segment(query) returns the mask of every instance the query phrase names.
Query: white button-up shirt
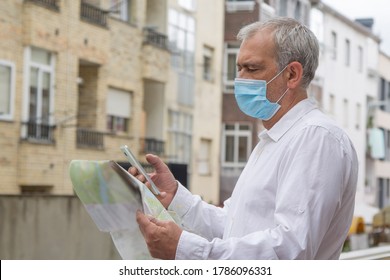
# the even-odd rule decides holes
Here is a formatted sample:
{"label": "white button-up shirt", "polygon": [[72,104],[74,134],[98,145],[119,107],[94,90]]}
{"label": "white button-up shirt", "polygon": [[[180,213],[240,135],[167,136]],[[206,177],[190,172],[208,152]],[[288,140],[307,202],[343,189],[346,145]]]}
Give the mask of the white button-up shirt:
{"label": "white button-up shirt", "polygon": [[223,208],[216,207],[201,201],[200,197],[193,195],[181,185],[169,208],[181,217],[184,230],[180,238],[175,259],[338,259],[350,226],[353,212],[358,170],[358,161],[354,147],[344,131],[325,115],[311,102],[307,99],[300,102],[284,115],[270,130],[266,130],[259,134],[260,141],[253,151],[236,185],[231,197],[224,204]]}

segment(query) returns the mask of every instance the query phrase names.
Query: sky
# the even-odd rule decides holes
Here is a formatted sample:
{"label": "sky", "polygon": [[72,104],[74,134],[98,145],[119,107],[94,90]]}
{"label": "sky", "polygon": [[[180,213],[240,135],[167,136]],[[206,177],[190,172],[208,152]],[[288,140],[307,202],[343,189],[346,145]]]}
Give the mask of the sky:
{"label": "sky", "polygon": [[381,38],[380,49],[388,55],[390,55],[390,1],[388,0],[321,0],[345,16],[353,20],[357,18],[374,18],[373,33]]}

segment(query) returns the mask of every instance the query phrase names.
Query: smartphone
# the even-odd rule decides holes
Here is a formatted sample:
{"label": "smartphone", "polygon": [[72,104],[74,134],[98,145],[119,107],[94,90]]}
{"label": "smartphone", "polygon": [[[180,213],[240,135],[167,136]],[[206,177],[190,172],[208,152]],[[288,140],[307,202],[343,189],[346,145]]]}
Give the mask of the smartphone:
{"label": "smartphone", "polygon": [[124,154],[132,166],[134,166],[146,179],[150,184],[151,186],[151,190],[154,195],[160,195],[160,192],[147,173],[142,166],[134,156],[130,150],[127,145],[124,145],[120,147],[121,150]]}

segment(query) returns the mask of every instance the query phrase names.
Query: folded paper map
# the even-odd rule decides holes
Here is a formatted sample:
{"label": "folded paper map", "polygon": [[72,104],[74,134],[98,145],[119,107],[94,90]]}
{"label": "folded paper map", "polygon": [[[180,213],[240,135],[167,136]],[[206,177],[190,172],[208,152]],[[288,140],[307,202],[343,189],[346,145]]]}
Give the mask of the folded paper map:
{"label": "folded paper map", "polygon": [[70,164],[70,175],[73,186],[76,193],[84,205],[87,211],[99,230],[110,233],[116,247],[120,255],[124,259],[151,259],[151,258],[135,218],[137,210],[141,210],[145,213],[150,215],[160,220],[170,220],[179,223],[174,214],[167,211],[151,191],[142,183],[130,174],[115,162],[107,160],[103,161],[77,160],[73,160]]}

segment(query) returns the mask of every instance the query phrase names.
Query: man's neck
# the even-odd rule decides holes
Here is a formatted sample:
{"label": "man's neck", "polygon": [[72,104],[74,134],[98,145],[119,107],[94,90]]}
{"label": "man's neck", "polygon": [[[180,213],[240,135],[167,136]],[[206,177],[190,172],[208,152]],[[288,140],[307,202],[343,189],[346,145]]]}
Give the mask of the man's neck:
{"label": "man's neck", "polygon": [[307,98],[308,98],[306,90],[303,91],[296,94],[293,93],[294,98],[289,100],[287,100],[282,104],[280,109],[270,120],[264,121],[263,122],[263,126],[268,130],[270,130],[283,116],[297,104],[301,101]]}

